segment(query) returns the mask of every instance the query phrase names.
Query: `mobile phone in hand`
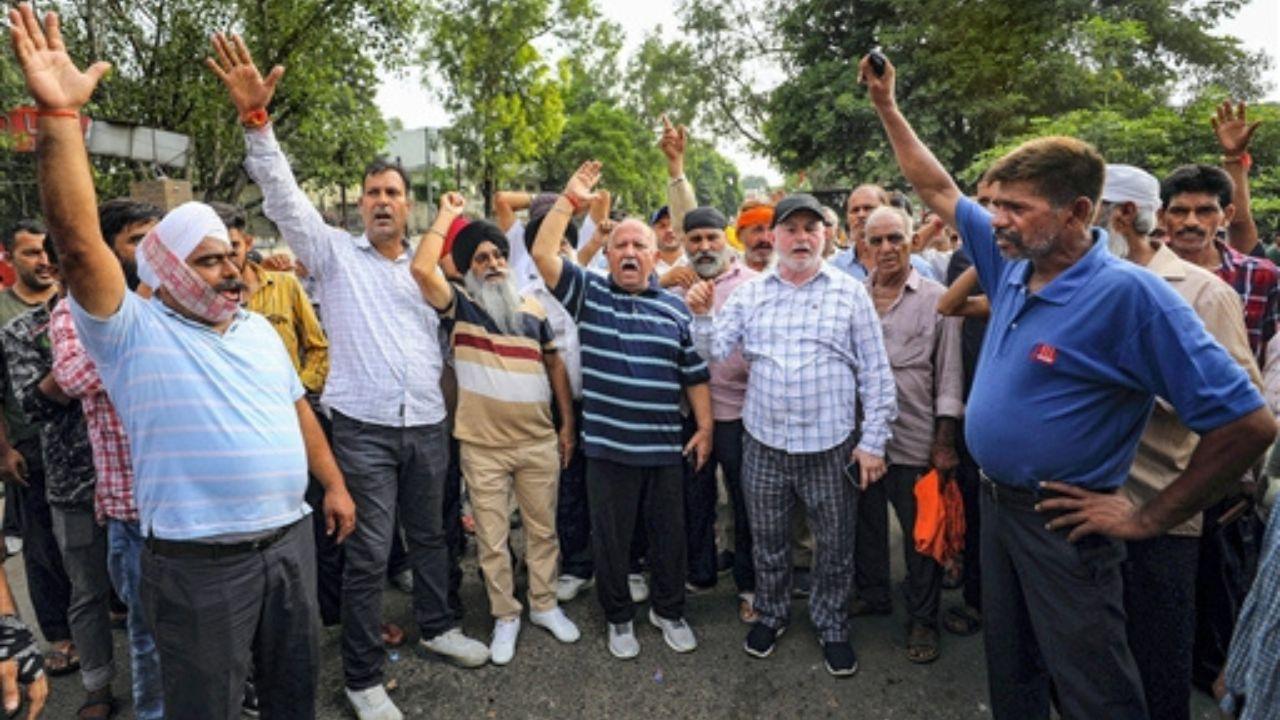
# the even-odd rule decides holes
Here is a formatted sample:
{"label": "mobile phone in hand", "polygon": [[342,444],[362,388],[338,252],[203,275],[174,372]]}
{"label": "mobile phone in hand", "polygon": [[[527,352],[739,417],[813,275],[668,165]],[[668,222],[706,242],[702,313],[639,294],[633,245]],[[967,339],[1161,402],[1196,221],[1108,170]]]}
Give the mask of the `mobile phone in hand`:
{"label": "mobile phone in hand", "polygon": [[860,470],[860,466],[858,462],[854,461],[846,465],[843,472],[848,480],[856,487],[861,487]]}
{"label": "mobile phone in hand", "polygon": [[886,70],[887,63],[887,59],[879,49],[875,48],[868,53],[868,59],[872,70],[877,77],[883,77]]}

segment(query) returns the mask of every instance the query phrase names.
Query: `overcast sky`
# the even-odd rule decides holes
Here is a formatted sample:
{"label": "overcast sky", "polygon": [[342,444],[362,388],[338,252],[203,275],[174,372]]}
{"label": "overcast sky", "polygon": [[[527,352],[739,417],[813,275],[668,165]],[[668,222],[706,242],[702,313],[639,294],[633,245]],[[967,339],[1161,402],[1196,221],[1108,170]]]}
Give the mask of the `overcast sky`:
{"label": "overcast sky", "polygon": [[[1251,0],[1237,16],[1220,27],[1219,33],[1239,36],[1249,50],[1267,49],[1272,66],[1266,75],[1270,89],[1266,100],[1280,100],[1280,55],[1274,42],[1280,35],[1280,0]],[[449,118],[431,92],[427,90],[419,73],[413,72],[401,77],[386,77],[379,90],[377,101],[385,117],[401,119],[405,127],[442,126],[449,124]],[[627,57],[648,31],[659,24],[669,28],[676,27],[675,0],[599,0],[599,5],[608,17],[621,24],[627,34],[626,45],[623,57]],[[765,159],[748,154],[741,148],[722,143],[721,150],[733,160],[743,174],[765,175],[773,182],[780,182],[781,176]]]}

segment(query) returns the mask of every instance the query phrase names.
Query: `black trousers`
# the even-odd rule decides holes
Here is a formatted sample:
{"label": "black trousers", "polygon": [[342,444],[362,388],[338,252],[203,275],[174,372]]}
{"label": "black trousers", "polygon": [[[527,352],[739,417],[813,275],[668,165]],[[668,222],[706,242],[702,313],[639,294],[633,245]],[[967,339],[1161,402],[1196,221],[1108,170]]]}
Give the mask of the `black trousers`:
{"label": "black trousers", "polygon": [[44,468],[38,438],[31,438],[15,446],[25,459],[27,466],[27,486],[11,485],[9,500],[16,502],[23,541],[22,558],[28,584],[28,591],[41,632],[48,642],[58,642],[71,639],[69,616],[72,589],[54,533],[51,509],[47,500]]}
{"label": "black trousers", "polygon": [[1200,542],[1196,588],[1196,625],[1192,673],[1193,684],[1207,692],[1211,692],[1212,684],[1224,666],[1237,618],[1257,571],[1264,526],[1252,509],[1226,525],[1220,525],[1216,520],[1235,503],[1236,499],[1228,497],[1205,511]]}
{"label": "black trousers", "polygon": [[1128,556],[1123,566],[1125,609],[1128,621],[1128,638],[1142,681],[1150,717],[1162,720],[1190,720],[1191,669],[1196,617],[1196,571],[1199,552],[1199,538],[1167,535],[1151,539],[1126,543]]}
{"label": "black trousers", "polygon": [[891,607],[888,504],[892,504],[904,534],[903,547],[907,572],[907,593],[909,615],[913,621],[936,628],[941,592],[942,569],[934,559],[915,550],[913,536],[916,517],[915,485],[927,469],[923,467],[890,465],[885,476],[862,492],[857,507],[855,554],[855,579],[858,596],[869,603],[879,606]]}
{"label": "black trousers", "polygon": [[1004,494],[998,502],[985,483],[982,495],[982,539],[984,636],[992,714],[996,720],[1036,720],[1049,718],[1051,681],[1062,716],[1070,720],[1144,720],[1148,717],[1141,680],[1127,641],[1121,568],[1126,552],[1122,542],[1093,534],[1073,544],[1066,540],[1066,531],[1049,531],[1044,527],[1048,517],[1032,508],[1033,499],[1019,500]]}
{"label": "black trousers", "polygon": [[[686,461],[684,468],[686,478],[684,485],[685,521],[688,579],[693,584],[704,588],[714,586],[718,576],[718,566],[715,536],[716,507],[718,498],[716,477],[715,438],[713,433],[713,455],[700,470],[694,471],[691,464]],[[687,443],[697,429],[691,418],[686,418],[684,438]]]}
{"label": "black trousers", "polygon": [[964,430],[961,426],[957,431],[957,447],[959,459],[956,475],[965,508],[965,546],[962,554],[963,562],[963,577],[962,596],[965,604],[980,611],[982,607],[981,578],[981,552],[980,469],[964,442]]}
{"label": "black trousers", "polygon": [[637,467],[588,457],[586,474],[591,517],[593,553],[595,563],[597,596],[609,622],[616,624],[632,621],[635,611],[627,581],[638,514],[642,513],[647,545],[647,556],[652,582],[651,603],[655,612],[664,618],[676,619],[684,616],[686,557],[684,517],[684,465]]}
{"label": "black trousers", "polygon": [[186,720],[236,720],[240,715],[245,681],[252,665],[263,718],[315,718],[319,662],[317,609],[315,595],[315,553],[309,518],[296,522],[283,537],[266,549],[218,559],[168,557],[145,548],[142,553],[141,597],[147,618],[153,629],[160,659],[166,716]]}
{"label": "black trousers", "polygon": [[[591,542],[591,526],[586,477],[586,460],[582,447],[581,432],[568,466],[561,471],[557,497],[556,528],[560,543],[561,559],[560,573],[588,580],[594,575]],[[582,425],[582,409],[580,401],[574,401],[575,427],[580,429]]]}

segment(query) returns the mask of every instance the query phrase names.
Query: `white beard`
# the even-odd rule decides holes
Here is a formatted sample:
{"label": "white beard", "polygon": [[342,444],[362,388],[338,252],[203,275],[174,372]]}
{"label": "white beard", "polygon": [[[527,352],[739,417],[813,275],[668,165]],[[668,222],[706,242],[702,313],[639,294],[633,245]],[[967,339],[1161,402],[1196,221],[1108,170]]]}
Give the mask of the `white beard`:
{"label": "white beard", "polygon": [[522,301],[511,273],[506,273],[502,282],[489,282],[478,279],[473,272],[467,272],[464,278],[464,283],[467,291],[475,302],[491,317],[503,334],[512,335],[520,334],[521,330],[518,313]]}

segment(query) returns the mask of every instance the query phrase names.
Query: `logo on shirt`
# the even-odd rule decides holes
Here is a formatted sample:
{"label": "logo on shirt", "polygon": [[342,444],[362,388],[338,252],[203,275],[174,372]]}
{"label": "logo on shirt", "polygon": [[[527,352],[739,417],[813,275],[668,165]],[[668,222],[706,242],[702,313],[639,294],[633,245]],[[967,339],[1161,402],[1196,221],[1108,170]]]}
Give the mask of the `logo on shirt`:
{"label": "logo on shirt", "polygon": [[1031,355],[1031,360],[1047,365],[1053,365],[1056,360],[1056,348],[1045,343],[1038,343],[1033,349]]}

